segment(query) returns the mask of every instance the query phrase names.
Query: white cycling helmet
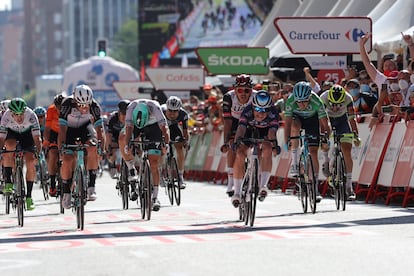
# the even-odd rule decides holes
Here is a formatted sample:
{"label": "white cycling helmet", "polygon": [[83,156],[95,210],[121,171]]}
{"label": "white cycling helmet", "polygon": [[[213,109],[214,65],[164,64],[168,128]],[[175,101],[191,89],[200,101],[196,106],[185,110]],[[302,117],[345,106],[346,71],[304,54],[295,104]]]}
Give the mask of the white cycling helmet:
{"label": "white cycling helmet", "polygon": [[11,100],[4,100],[0,102],[0,112],[3,112],[7,110],[8,108],[8,106]]}
{"label": "white cycling helmet", "polygon": [[171,96],[167,99],[166,103],[167,109],[172,110],[179,110],[181,108],[182,104],[181,99],[176,96]]}
{"label": "white cycling helmet", "polygon": [[76,86],[73,92],[73,97],[78,104],[91,104],[93,99],[93,94],[92,89],[88,86],[83,84],[81,85]]}

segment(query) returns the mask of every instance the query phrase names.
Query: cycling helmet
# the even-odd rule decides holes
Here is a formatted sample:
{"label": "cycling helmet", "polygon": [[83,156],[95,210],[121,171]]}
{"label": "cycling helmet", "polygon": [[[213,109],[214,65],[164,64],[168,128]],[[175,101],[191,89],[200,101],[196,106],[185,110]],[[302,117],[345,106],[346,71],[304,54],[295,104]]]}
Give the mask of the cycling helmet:
{"label": "cycling helmet", "polygon": [[311,94],[312,90],[311,85],[310,87],[309,83],[303,81],[299,81],[301,82],[296,83],[293,88],[293,93],[295,101],[301,101],[308,100]]}
{"label": "cycling helmet", "polygon": [[10,100],[4,100],[0,102],[0,112],[3,112],[7,110],[8,108],[8,106],[10,102]]}
{"label": "cycling helmet", "polygon": [[241,75],[236,76],[235,84],[236,88],[238,86],[243,86],[252,87],[253,85],[250,75],[245,74],[241,74]]}
{"label": "cycling helmet", "polygon": [[44,116],[46,113],[46,109],[44,107],[40,106],[37,107],[33,110],[36,115],[40,116]]}
{"label": "cycling helmet", "polygon": [[90,104],[92,103],[93,95],[92,89],[88,86],[83,84],[81,85],[76,86],[73,92],[73,97],[78,104]]}
{"label": "cycling helmet", "polygon": [[16,114],[20,114],[24,113],[25,109],[26,109],[27,105],[24,99],[20,98],[13,98],[10,102],[8,106],[8,107],[12,112]]}
{"label": "cycling helmet", "polygon": [[166,103],[167,109],[172,110],[179,110],[181,108],[182,104],[181,100],[177,97],[175,96],[171,96],[167,99]]}
{"label": "cycling helmet", "polygon": [[125,99],[120,101],[119,100],[118,106],[119,112],[120,112],[124,114],[126,113],[128,105],[129,105],[130,101]]}
{"label": "cycling helmet", "polygon": [[253,100],[252,103],[254,107],[262,108],[266,109],[272,106],[272,99],[269,93],[265,90],[260,90],[253,96]]}
{"label": "cycling helmet", "polygon": [[146,104],[141,102],[140,103],[139,102],[135,108],[134,108],[132,116],[133,122],[135,126],[141,129],[141,128],[145,127],[148,121],[149,115],[148,108]]}
{"label": "cycling helmet", "polygon": [[57,106],[61,106],[62,103],[65,97],[64,98],[63,93],[59,94],[54,97],[54,105]]}
{"label": "cycling helmet", "polygon": [[335,85],[331,87],[328,92],[328,98],[329,102],[334,103],[332,104],[337,104],[341,103],[345,101],[346,92],[344,88],[342,86],[338,85]]}

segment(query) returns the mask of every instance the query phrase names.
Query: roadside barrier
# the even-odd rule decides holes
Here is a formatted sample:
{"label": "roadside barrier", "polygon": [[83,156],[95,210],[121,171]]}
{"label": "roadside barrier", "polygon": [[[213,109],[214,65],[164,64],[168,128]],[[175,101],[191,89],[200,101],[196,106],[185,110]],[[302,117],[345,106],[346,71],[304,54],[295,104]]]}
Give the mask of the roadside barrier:
{"label": "roadside barrier", "polygon": [[[362,141],[361,146],[352,148],[353,170],[353,182],[358,199],[363,199],[367,203],[375,203],[378,198],[384,198],[386,206],[395,199],[400,199],[404,208],[414,198],[414,159],[414,122],[400,122],[396,116],[386,115],[383,121],[376,124],[371,130],[369,126],[370,114],[358,117],[359,125],[359,136]],[[187,154],[185,165],[185,178],[197,181],[205,181],[223,185],[227,185],[227,174],[226,155],[221,153],[220,148],[223,142],[223,131],[213,131],[194,135],[190,138],[190,149]],[[280,188],[283,194],[290,189],[296,190],[294,180],[288,176],[291,162],[291,154],[282,149],[281,154],[272,159],[272,169],[268,187],[272,190]],[[318,157],[320,165],[319,179],[321,184],[321,194],[325,195],[329,189],[327,180],[322,173],[323,156],[321,150]],[[278,132],[278,142],[281,147],[284,142],[284,130],[282,122]]]}

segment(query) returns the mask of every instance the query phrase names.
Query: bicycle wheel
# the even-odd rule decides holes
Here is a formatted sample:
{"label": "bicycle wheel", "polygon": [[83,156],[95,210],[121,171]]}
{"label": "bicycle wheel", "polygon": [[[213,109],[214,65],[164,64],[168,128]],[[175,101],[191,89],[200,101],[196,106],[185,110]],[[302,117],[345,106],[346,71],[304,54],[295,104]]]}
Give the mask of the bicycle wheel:
{"label": "bicycle wheel", "polygon": [[59,173],[60,169],[58,169],[58,172],[56,176],[57,182],[57,193],[59,197],[59,201],[60,211],[61,214],[65,214],[64,213],[65,208],[64,210],[62,203],[63,199],[63,195],[62,180]]}
{"label": "bicycle wheel", "polygon": [[339,183],[339,196],[342,207],[342,211],[345,211],[346,207],[347,196],[346,193],[346,180],[347,182],[346,175],[346,170],[344,158],[342,152],[340,152],[339,159],[339,168],[338,168],[340,180]]}
{"label": "bicycle wheel", "polygon": [[339,183],[340,179],[339,175],[340,173],[338,169],[338,164],[339,158],[338,153],[336,153],[333,162],[333,169],[331,177],[332,184],[334,192],[334,197],[336,209],[339,210],[340,208],[340,185]]}
{"label": "bicycle wheel", "polygon": [[10,213],[11,197],[11,196],[12,195],[8,194],[3,196],[5,196],[5,213],[8,214]]}
{"label": "bicycle wheel", "polygon": [[239,205],[239,220],[245,222],[245,225],[247,225],[248,217],[248,201],[247,196],[249,182],[249,178],[247,173],[246,173],[243,179],[243,182],[241,192],[241,202]]}
{"label": "bicycle wheel", "polygon": [[313,161],[312,163],[312,158],[310,154],[308,154],[306,158],[307,158],[306,165],[307,163],[306,174],[305,172],[307,186],[307,190],[309,201],[310,206],[312,213],[316,213],[316,188],[317,190]]}
{"label": "bicycle wheel", "polygon": [[299,171],[299,175],[296,179],[296,184],[298,187],[298,196],[301,202],[302,208],[304,213],[307,213],[308,207],[308,191],[304,173],[305,172],[304,163],[305,165],[305,160],[304,154],[300,154]]}
{"label": "bicycle wheel", "polygon": [[179,206],[181,202],[181,191],[180,187],[182,183],[181,184],[181,179],[179,175],[179,172],[177,162],[174,156],[171,159],[170,169],[171,167],[171,179],[174,197],[176,202],[177,206]]}
{"label": "bicycle wheel", "polygon": [[173,185],[172,166],[172,161],[171,157],[167,157],[167,159],[164,165],[163,172],[163,176],[164,182],[166,186],[167,193],[169,200],[170,204],[173,205],[174,203],[174,190]]}
{"label": "bicycle wheel", "polygon": [[23,170],[21,166],[17,166],[16,169],[16,194],[15,194],[17,198],[14,200],[17,200],[17,206],[18,224],[19,226],[23,227],[24,221],[24,206],[25,200],[24,202],[25,193],[23,175]]}
{"label": "bicycle wheel", "polygon": [[142,219],[145,219],[150,220],[151,216],[152,206],[151,195],[152,197],[151,182],[151,174],[150,169],[149,160],[144,160],[143,164],[142,165],[142,172],[140,197],[141,199],[141,209]]}
{"label": "bicycle wheel", "polygon": [[85,189],[84,174],[83,170],[79,169],[78,170],[76,179],[75,194],[75,204],[74,204],[76,212],[77,222],[77,228],[81,230],[84,230],[84,210],[85,194],[86,196]]}
{"label": "bicycle wheel", "polygon": [[47,172],[45,159],[41,158],[39,166],[40,179],[40,183],[43,193],[44,199],[47,200],[49,199],[49,192],[48,177]]}
{"label": "bicycle wheel", "polygon": [[124,160],[122,160],[121,169],[121,174],[118,186],[121,195],[122,205],[123,209],[125,210],[129,208],[129,191],[128,172],[128,168]]}
{"label": "bicycle wheel", "polygon": [[258,176],[259,170],[258,172],[259,168],[258,159],[254,159],[254,161],[252,171],[252,179],[251,184],[250,195],[249,214],[250,226],[253,226],[254,224],[256,210],[258,194],[259,194],[259,185],[258,180],[259,174]]}

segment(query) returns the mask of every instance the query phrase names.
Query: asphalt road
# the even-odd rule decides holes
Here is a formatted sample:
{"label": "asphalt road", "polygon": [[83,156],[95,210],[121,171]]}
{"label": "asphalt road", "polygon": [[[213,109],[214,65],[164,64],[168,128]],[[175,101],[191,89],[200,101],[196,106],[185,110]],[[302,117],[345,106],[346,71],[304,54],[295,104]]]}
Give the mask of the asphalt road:
{"label": "asphalt road", "polygon": [[326,198],[320,203],[316,214],[303,214],[299,202],[295,196],[273,191],[264,202],[258,205],[255,227],[247,227],[238,220],[238,211],[231,206],[223,185],[187,181],[187,189],[183,190],[181,206],[170,206],[162,189],[160,193],[161,210],[153,215],[150,221],[141,220],[136,204],[131,202],[129,210],[122,210],[120,198],[116,194],[115,183],[106,173],[97,182],[98,200],[86,205],[85,231],[77,231],[75,217],[70,211],[60,215],[58,204],[54,199],[43,201],[40,189],[35,189],[34,196],[37,207],[34,211],[25,213],[25,224],[23,228],[18,227],[16,214],[4,215],[4,200],[0,208],[0,275],[160,275],[176,276],[199,275],[402,275],[409,275],[412,268],[414,226],[413,208],[401,208],[399,204],[394,206],[385,206],[380,202],[374,205],[358,201],[348,204],[346,211],[336,211],[333,200]]}

